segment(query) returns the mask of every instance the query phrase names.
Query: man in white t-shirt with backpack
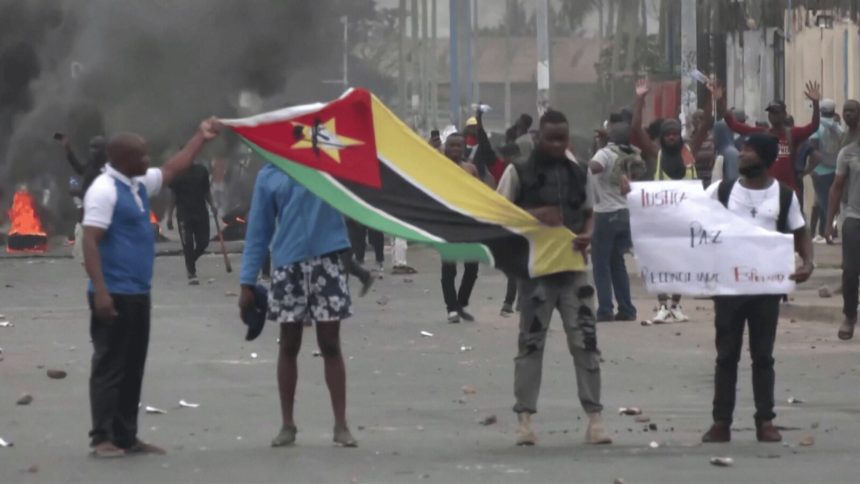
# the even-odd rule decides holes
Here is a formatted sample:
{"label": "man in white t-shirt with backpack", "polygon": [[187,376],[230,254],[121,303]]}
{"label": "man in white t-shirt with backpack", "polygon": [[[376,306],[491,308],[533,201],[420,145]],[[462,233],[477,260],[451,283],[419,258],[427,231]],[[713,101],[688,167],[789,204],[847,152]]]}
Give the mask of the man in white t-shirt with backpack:
{"label": "man in white t-shirt with backpack", "polygon": [[[629,212],[626,198],[622,188],[623,181],[643,180],[647,169],[639,149],[630,145],[630,126],[626,123],[616,123],[609,128],[607,145],[598,151],[589,163],[589,170],[594,177],[595,221],[592,249],[594,278],[598,299],[598,306],[596,317],[598,322],[636,320],[637,311],[632,302],[629,277],[625,264],[624,256],[632,247]],[[613,292],[617,303],[618,312],[613,314]]]}
{"label": "man in white t-shirt with backpack", "polygon": [[[756,437],[759,442],[780,442],[782,437],[774,424],[774,390],[775,378],[773,353],[782,295],[758,295],[720,296],[714,298],[717,359],[715,374],[715,390],[713,404],[713,425],[702,438],[703,443],[731,441],[731,427],[735,403],[738,367],[743,345],[744,325],[749,326],[749,345],[752,362],[752,379],[755,404]],[[795,248],[802,258],[802,264],[790,278],[799,283],[808,280],[814,268],[812,242],[796,196],[792,188],[774,179],[768,172],[779,155],[778,139],[771,134],[755,133],[748,137],[741,151],[739,165],[740,179],[736,181],[723,181],[710,186],[706,193],[723,204],[728,210],[763,228],[793,235]]]}

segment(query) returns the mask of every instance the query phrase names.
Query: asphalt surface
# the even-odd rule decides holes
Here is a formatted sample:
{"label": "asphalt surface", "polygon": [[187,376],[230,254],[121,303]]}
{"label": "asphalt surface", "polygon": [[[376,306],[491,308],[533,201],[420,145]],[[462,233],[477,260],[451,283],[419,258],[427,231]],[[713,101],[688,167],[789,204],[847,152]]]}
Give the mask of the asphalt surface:
{"label": "asphalt surface", "polygon": [[[500,273],[483,266],[471,306],[477,323],[446,324],[436,255],[428,250],[409,249],[420,274],[404,276],[385,275],[366,298],[355,300],[354,315],[342,328],[349,382],[348,416],[360,448],[340,449],[331,445],[332,415],[312,332],[305,332],[296,409],[300,432],[296,447],[275,449],[268,446],[280,426],[275,377],[277,328],[269,325],[257,341],[245,343],[236,308],[237,273],[225,274],[219,254],[204,257],[200,263],[201,286],[187,287],[180,257],[161,256],[156,263],[152,336],[142,403],[166,410],[166,415],[140,414],[141,438],[167,448],[169,454],[105,461],[88,457],[89,410],[87,388],[90,352],[83,269],[70,259],[0,259],[0,310],[14,326],[0,328],[0,437],[15,446],[0,448],[0,482],[554,482],[639,483],[760,482],[801,483],[858,482],[856,463],[860,450],[860,377],[857,370],[858,341],[842,342],[836,339],[839,299],[818,299],[817,288],[837,280],[839,272],[825,264],[784,310],[776,345],[778,424],[784,427],[785,445],[756,443],[748,355],[742,358],[733,444],[699,445],[700,434],[709,426],[714,356],[711,301],[690,299],[684,306],[694,322],[648,327],[632,322],[600,324],[598,334],[603,356],[603,395],[606,424],[616,443],[596,448],[583,444],[584,415],[577,399],[572,364],[558,320],[554,321],[546,354],[542,396],[535,424],[540,444],[533,448],[515,448],[512,379],[518,320],[498,316],[505,280]],[[619,407],[640,406],[658,430],[618,414]],[[644,319],[655,305],[634,276],[636,303]],[[735,459],[731,468],[713,467],[708,461],[717,455]],[[69,375],[61,381],[47,378],[47,369],[62,369]],[[32,394],[33,402],[23,407],[15,403],[24,393]],[[493,414],[499,422],[485,427],[478,421]],[[199,404],[198,408],[180,408],[180,399]],[[813,446],[797,445],[811,435]],[[465,394],[463,386],[473,386],[476,394]],[[788,404],[789,397],[800,398],[804,403]],[[236,272],[241,258],[232,256]]]}

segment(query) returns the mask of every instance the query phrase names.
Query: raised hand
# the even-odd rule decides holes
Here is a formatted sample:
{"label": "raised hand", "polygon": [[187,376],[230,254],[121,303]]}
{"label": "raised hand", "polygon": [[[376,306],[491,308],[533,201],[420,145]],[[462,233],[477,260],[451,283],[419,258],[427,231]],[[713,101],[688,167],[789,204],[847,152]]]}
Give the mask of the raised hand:
{"label": "raised hand", "polygon": [[199,127],[200,132],[206,140],[211,140],[215,138],[218,134],[220,130],[221,125],[219,121],[214,117],[210,117],[202,121]]}
{"label": "raised hand", "polygon": [[816,81],[810,81],[806,83],[804,94],[810,101],[816,102],[820,101],[821,97],[821,88],[820,84]]}
{"label": "raised hand", "polygon": [[637,80],[635,91],[637,98],[644,98],[649,93],[651,88],[649,82],[644,78]]}
{"label": "raised hand", "polygon": [[711,80],[705,85],[711,94],[713,100],[718,101],[724,97],[725,91],[724,87],[716,80]]}

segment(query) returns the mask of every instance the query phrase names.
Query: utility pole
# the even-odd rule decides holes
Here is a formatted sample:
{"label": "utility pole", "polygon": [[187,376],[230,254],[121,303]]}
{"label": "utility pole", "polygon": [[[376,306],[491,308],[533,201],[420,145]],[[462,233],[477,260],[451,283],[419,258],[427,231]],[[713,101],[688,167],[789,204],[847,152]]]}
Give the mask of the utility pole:
{"label": "utility pole", "polygon": [[692,70],[697,68],[697,0],[681,0],[681,52],[682,86],[681,109],[685,126],[689,123],[693,112],[697,109],[697,82],[691,75]]}
{"label": "utility pole", "polygon": [[417,130],[420,125],[420,113],[419,106],[423,101],[420,97],[421,69],[420,62],[420,46],[418,8],[418,0],[412,0],[410,9],[411,23],[411,55],[410,59],[412,64],[413,72],[411,86],[412,129]]}
{"label": "utility pole", "polygon": [[461,38],[463,42],[464,62],[465,78],[463,83],[466,90],[466,97],[464,105],[470,109],[474,101],[473,80],[474,76],[472,52],[473,48],[473,40],[471,6],[470,0],[460,0],[459,3],[462,14],[460,25],[462,29],[463,34]]}
{"label": "utility pole", "polygon": [[[449,94],[450,122],[456,126],[460,126],[460,98],[458,40],[458,14],[457,10],[458,4],[458,0],[449,0],[449,19],[450,23],[449,46],[450,81]],[[401,0],[401,3],[406,1]]]}
{"label": "utility pole", "polygon": [[550,70],[549,49],[548,16],[548,0],[538,0],[536,20],[537,22],[537,71],[536,75],[537,83],[537,108],[538,116],[541,116],[548,108],[550,104]]}
{"label": "utility pole", "polygon": [[513,15],[513,10],[512,5],[514,0],[506,0],[505,27],[505,68],[504,73],[505,77],[504,82],[504,126],[507,127],[511,125],[511,69],[510,65],[512,61],[511,44],[511,31],[510,26]]}
{"label": "utility pole", "polygon": [[[478,56],[479,52],[478,47],[479,30],[478,11],[478,0],[472,0],[472,20],[473,18],[471,41],[471,53],[470,57],[476,62],[478,61]],[[474,102],[481,103],[480,84],[477,73],[473,76],[474,86],[473,90],[474,96]]]}
{"label": "utility pole", "polygon": [[405,119],[408,111],[407,104],[407,86],[406,75],[405,44],[406,0],[400,0],[398,11],[398,28],[399,34],[398,57],[398,87],[399,109],[401,119]]}
{"label": "utility pole", "polygon": [[432,38],[430,52],[430,59],[429,68],[431,84],[431,96],[432,118],[432,123],[430,127],[434,128],[438,126],[438,83],[437,60],[437,0],[431,0],[431,32]]}
{"label": "utility pole", "polygon": [[421,0],[421,74],[420,78],[421,82],[421,106],[422,126],[425,132],[424,134],[429,134],[430,124],[429,120],[430,82],[428,74],[429,70],[429,66],[428,53],[431,51],[428,40],[429,36],[428,29],[428,0]]}

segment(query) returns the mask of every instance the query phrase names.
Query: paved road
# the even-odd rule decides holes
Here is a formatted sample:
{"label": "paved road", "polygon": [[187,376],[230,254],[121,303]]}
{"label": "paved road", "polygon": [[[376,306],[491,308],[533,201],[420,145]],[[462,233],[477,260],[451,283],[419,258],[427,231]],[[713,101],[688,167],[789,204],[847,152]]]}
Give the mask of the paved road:
{"label": "paved road", "polygon": [[[583,413],[575,397],[575,381],[560,325],[555,322],[546,356],[543,390],[536,425],[541,445],[531,449],[514,447],[515,417],[510,411],[517,321],[497,316],[505,278],[483,266],[473,303],[477,324],[445,324],[437,258],[429,251],[410,251],[421,273],[411,277],[386,276],[369,296],[359,300],[343,331],[349,376],[349,415],[359,449],[332,448],[331,419],[320,359],[312,356],[315,342],[311,333],[302,353],[297,411],[300,433],[297,447],[274,450],[267,445],[279,426],[275,384],[276,330],[269,326],[258,341],[245,343],[235,306],[236,275],[224,275],[218,256],[206,256],[201,263],[202,286],[186,287],[181,258],[160,257],[156,267],[154,320],[143,402],[166,410],[166,415],[141,415],[142,438],[167,447],[168,455],[105,462],[87,457],[89,343],[83,272],[72,260],[0,260],[0,309],[16,326],[0,328],[0,437],[16,444],[0,450],[0,482],[610,482],[621,477],[626,483],[754,482],[857,482],[860,381],[857,369],[858,342],[835,341],[837,300],[819,300],[814,293],[818,284],[835,281],[836,271],[820,270],[817,281],[799,293],[780,327],[776,350],[778,413],[788,446],[755,443],[748,356],[743,360],[734,444],[704,446],[697,443],[709,421],[714,351],[710,301],[688,301],[693,323],[650,327],[628,322],[600,325],[607,424],[616,442],[613,446],[591,447],[582,444]],[[640,406],[657,426],[656,432],[617,414],[618,406]],[[636,282],[636,301],[644,316],[654,304]],[[711,456],[732,456],[734,468],[717,468],[708,464]],[[67,370],[66,380],[50,380],[44,375],[47,367]],[[498,424],[482,427],[477,421],[490,414],[498,415]],[[29,406],[14,405],[24,391],[35,397]],[[198,409],[178,408],[180,398],[201,404]],[[796,444],[807,435],[815,436],[815,445],[801,448]],[[803,405],[788,405],[790,395],[804,399]],[[476,395],[463,395],[464,385],[475,386]]]}

